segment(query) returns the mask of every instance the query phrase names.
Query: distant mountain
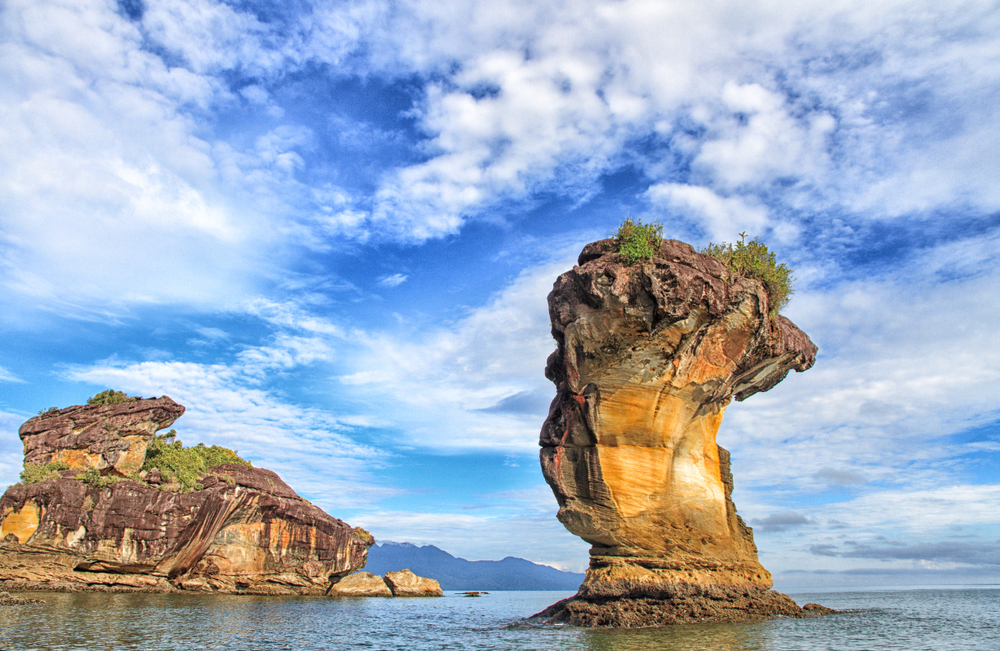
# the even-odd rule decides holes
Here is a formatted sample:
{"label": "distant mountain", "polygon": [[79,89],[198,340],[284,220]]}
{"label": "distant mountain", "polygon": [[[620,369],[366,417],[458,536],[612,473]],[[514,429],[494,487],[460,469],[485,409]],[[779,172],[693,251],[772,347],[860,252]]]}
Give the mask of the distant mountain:
{"label": "distant mountain", "polygon": [[368,553],[368,561],[363,571],[381,575],[387,572],[409,569],[418,575],[438,580],[443,590],[544,590],[575,591],[583,581],[584,574],[566,572],[518,558],[507,557],[499,561],[471,561],[456,557],[432,545],[418,546],[408,543],[385,542],[371,547]]}

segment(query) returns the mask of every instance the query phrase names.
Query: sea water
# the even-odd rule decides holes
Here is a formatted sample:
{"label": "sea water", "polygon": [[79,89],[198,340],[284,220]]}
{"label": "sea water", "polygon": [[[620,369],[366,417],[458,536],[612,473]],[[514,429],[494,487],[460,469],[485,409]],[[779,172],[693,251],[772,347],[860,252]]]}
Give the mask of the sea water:
{"label": "sea water", "polygon": [[902,590],[789,595],[799,603],[816,602],[847,612],[813,619],[778,619],[739,625],[705,624],[634,630],[587,630],[564,626],[540,626],[523,620],[570,593],[552,592],[494,592],[474,599],[450,592],[443,598],[369,598],[354,599],[189,595],[23,593],[47,601],[46,605],[0,606],[0,648],[6,651],[136,649],[155,651],[198,649],[215,650],[405,650],[576,651],[941,651],[1000,650],[1000,588]]}

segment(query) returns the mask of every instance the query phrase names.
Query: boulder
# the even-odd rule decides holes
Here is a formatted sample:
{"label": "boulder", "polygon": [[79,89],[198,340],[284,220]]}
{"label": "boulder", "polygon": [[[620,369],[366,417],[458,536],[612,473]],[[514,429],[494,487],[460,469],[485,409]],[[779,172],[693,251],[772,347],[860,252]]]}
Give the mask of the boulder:
{"label": "boulder", "polygon": [[345,577],[331,586],[329,594],[333,596],[360,597],[392,597],[393,594],[382,577],[366,572],[358,572]]}
{"label": "boulder", "polygon": [[438,581],[418,576],[408,569],[402,571],[386,573],[384,579],[394,597],[443,597],[443,592]]}
{"label": "boulder", "polygon": [[736,512],[728,452],[716,444],[716,435],[728,404],[774,387],[792,370],[803,372],[814,364],[817,347],[787,318],[772,313],[764,287],[755,280],[730,276],[723,264],[681,242],[666,240],[653,258],[628,266],[610,239],[585,246],[577,266],[558,277],[548,298],[552,330],[558,348],[547,361],[546,375],[558,388],[540,435],[542,471],[559,504],[558,518],[570,531],[592,544],[590,568],[576,597],[543,612],[550,619],[586,626],[644,626],[701,621],[734,621],[801,612],[791,599],[769,590],[772,578],[759,562],[752,532]]}

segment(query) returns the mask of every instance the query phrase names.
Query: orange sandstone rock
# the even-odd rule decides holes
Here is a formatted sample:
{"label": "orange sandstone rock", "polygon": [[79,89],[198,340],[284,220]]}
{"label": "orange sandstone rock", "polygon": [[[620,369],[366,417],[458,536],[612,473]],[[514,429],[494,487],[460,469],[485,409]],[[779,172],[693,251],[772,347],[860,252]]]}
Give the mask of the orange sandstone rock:
{"label": "orange sandstone rock", "polygon": [[735,512],[728,453],[716,444],[716,434],[728,404],[773,387],[791,370],[806,371],[815,362],[816,346],[789,319],[771,314],[766,293],[758,281],[729,277],[723,264],[681,242],[666,240],[654,258],[629,266],[617,255],[612,239],[587,245],[581,254],[578,265],[558,278],[548,298],[553,335],[559,345],[548,361],[545,374],[558,388],[540,436],[542,470],[560,505],[558,518],[570,531],[592,544],[590,568],[576,598],[544,613],[557,620],[584,625],[639,626],[709,620],[727,621],[801,612],[789,598],[769,591],[772,577],[759,563],[751,531]]}

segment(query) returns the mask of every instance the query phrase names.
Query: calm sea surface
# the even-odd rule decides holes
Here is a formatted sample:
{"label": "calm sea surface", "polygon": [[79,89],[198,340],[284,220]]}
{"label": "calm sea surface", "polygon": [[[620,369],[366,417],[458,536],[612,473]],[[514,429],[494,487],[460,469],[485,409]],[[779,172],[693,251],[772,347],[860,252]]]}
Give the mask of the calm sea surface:
{"label": "calm sea surface", "polygon": [[981,588],[808,594],[792,594],[798,603],[816,602],[851,612],[810,620],[782,619],[743,625],[700,625],[628,631],[599,631],[526,625],[519,620],[570,594],[558,592],[496,592],[476,599],[449,594],[439,599],[375,599],[277,598],[229,596],[80,594],[32,593],[48,604],[0,608],[0,649],[22,651],[34,649],[117,649],[168,650],[182,649],[301,650],[363,649],[380,650],[488,650],[649,651],[653,650],[704,651],[1000,650],[1000,588]]}

